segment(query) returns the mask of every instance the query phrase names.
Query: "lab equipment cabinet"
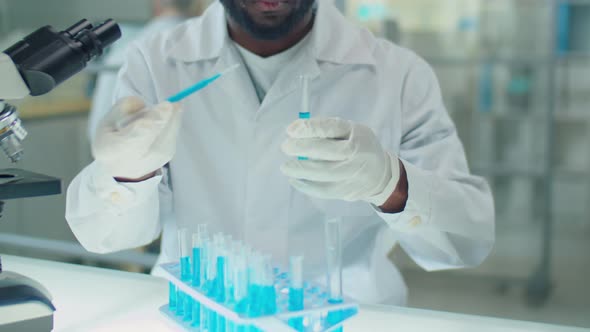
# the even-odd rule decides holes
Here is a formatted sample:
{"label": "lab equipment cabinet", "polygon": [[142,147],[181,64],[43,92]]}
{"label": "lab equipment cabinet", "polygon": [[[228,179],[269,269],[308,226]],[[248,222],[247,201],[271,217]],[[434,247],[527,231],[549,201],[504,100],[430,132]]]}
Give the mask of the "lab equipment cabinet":
{"label": "lab equipment cabinet", "polygon": [[[590,1],[534,0],[447,0],[385,0],[381,1],[351,0],[336,2],[347,15],[381,36],[414,50],[431,64],[438,75],[446,106],[456,124],[473,172],[488,179],[495,197],[497,240],[493,253],[480,268],[460,273],[490,276],[497,280],[501,289],[514,284],[524,287],[527,303],[541,306],[548,298],[553,285],[552,274],[560,266],[553,258],[565,251],[572,252],[572,238],[590,228],[590,59],[590,43],[587,38],[590,28]],[[579,253],[577,259],[583,262],[583,253]]]}

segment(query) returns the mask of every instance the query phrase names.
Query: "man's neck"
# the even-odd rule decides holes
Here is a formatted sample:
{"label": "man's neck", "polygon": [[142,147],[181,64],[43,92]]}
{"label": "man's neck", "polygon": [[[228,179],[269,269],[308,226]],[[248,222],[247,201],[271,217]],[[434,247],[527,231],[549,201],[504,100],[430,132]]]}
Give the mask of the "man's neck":
{"label": "man's neck", "polygon": [[310,12],[301,22],[293,31],[283,38],[276,40],[260,40],[253,37],[232,20],[228,16],[228,28],[230,36],[236,43],[249,51],[262,57],[268,57],[282,52],[290,48],[295,45],[304,38],[312,29],[314,22],[314,17],[313,12]]}
{"label": "man's neck", "polygon": [[182,14],[177,10],[173,8],[161,8],[161,9],[157,11],[155,16],[158,17],[173,17],[182,16]]}

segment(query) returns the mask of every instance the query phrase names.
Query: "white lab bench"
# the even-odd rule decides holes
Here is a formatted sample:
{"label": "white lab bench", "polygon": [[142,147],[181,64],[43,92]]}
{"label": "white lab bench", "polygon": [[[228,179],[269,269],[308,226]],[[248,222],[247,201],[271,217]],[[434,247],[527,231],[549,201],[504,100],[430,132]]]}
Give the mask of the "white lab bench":
{"label": "white lab bench", "polygon": [[[174,331],[157,309],[167,301],[168,284],[165,280],[145,275],[11,256],[3,256],[3,265],[5,270],[21,273],[42,283],[52,293],[54,305],[58,308],[55,315],[55,332],[78,331],[128,331]],[[364,332],[447,331],[460,332],[467,331],[490,332],[494,331],[509,332],[558,332],[590,331],[585,329],[489,318],[405,308],[362,306],[359,315],[351,320],[345,327],[345,332]]]}

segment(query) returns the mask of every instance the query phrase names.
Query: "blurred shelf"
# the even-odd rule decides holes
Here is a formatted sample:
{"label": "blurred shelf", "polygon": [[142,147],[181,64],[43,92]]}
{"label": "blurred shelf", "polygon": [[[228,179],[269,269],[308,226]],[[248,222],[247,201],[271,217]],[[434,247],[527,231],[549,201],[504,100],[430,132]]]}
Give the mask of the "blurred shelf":
{"label": "blurred shelf", "polygon": [[24,120],[34,120],[59,116],[77,114],[84,114],[88,113],[91,107],[91,100],[84,98],[76,99],[62,101],[26,101],[16,105],[21,118]]}
{"label": "blurred shelf", "polygon": [[538,113],[526,113],[520,110],[515,110],[511,111],[501,111],[481,112],[479,111],[475,112],[475,116],[480,120],[503,120],[526,121],[546,121],[548,116],[546,113],[542,114]]}
{"label": "blurred shelf", "polygon": [[555,176],[559,177],[576,178],[588,179],[589,183],[590,181],[590,166],[586,169],[582,169],[563,167],[557,167],[554,172]]}
{"label": "blurred shelf", "polygon": [[[506,177],[510,176],[519,177],[542,178],[547,177],[548,172],[540,168],[530,168],[514,166],[501,165],[497,164],[498,165],[475,165],[471,167],[474,174],[489,177]],[[587,178],[590,182],[590,165],[588,169],[584,169],[563,167],[558,167],[553,170],[553,174],[558,177],[577,178]]]}
{"label": "blurred shelf", "polygon": [[471,66],[488,64],[499,65],[549,65],[555,61],[552,57],[535,56],[531,57],[521,56],[502,56],[484,57],[456,56],[434,55],[421,55],[426,61],[432,65],[458,66],[467,65]]}
{"label": "blurred shelf", "polygon": [[540,168],[536,169],[532,168],[520,167],[512,165],[505,165],[498,164],[494,165],[476,165],[472,166],[472,170],[475,174],[483,176],[493,176],[498,177],[511,176],[528,177],[537,178],[541,178],[546,176],[546,171]]}
{"label": "blurred shelf", "polygon": [[[495,112],[496,111],[488,112],[482,112],[476,111],[474,116],[483,121],[489,120],[513,121],[547,121],[549,115],[545,113],[544,114],[538,113],[526,113],[519,111]],[[582,112],[569,112],[566,111],[560,112],[554,114],[555,121],[560,122],[577,122],[583,124],[590,122],[590,112],[586,113]]]}
{"label": "blurred shelf", "polygon": [[479,57],[461,56],[427,55],[421,55],[427,62],[434,66],[476,66],[489,64],[494,65],[523,65],[546,66],[557,64],[561,65],[568,64],[569,61],[590,61],[590,52],[572,52],[557,54],[553,57],[549,56],[533,56],[529,57],[525,56],[517,56]]}
{"label": "blurred shelf", "polygon": [[556,120],[562,122],[589,122],[590,120],[590,112],[586,113],[578,112],[559,112],[554,115],[555,119]]}
{"label": "blurred shelf", "polygon": [[590,5],[590,0],[560,0],[561,4],[564,4],[577,6],[584,5],[582,6]]}
{"label": "blurred shelf", "polygon": [[576,51],[567,51],[569,52],[562,53],[558,55],[557,54],[557,59],[560,60],[590,60],[590,52]]}

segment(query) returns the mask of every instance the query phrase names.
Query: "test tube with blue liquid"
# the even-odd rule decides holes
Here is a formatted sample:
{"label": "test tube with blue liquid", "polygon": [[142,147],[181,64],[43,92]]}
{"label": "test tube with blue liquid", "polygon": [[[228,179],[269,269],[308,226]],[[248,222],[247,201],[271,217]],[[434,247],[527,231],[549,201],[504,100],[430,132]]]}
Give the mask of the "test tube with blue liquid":
{"label": "test tube with blue liquid", "polygon": [[[210,284],[210,268],[211,266],[209,262],[210,259],[211,243],[210,239],[207,237],[202,237],[200,242],[201,248],[201,272],[200,281],[201,285],[200,289],[204,294],[208,294],[208,288]],[[200,331],[210,331],[209,310],[205,305],[201,305],[200,312]]]}
{"label": "test tube with blue liquid", "polygon": [[170,311],[174,312],[176,311],[177,301],[177,293],[178,291],[176,286],[173,282],[169,282],[169,296],[168,307]]}
{"label": "test tube with blue liquid", "polygon": [[[329,218],[325,224],[326,246],[326,254],[328,271],[327,276],[327,280],[329,295],[329,303],[334,304],[339,304],[343,302],[342,281],[342,258],[341,235],[340,228],[341,222],[341,218]],[[339,323],[342,319],[342,315],[340,311],[330,311],[327,316],[327,322],[329,326]],[[343,332],[343,327],[333,330],[337,332]]]}
{"label": "test tube with blue liquid", "polygon": [[[289,311],[299,311],[304,309],[304,298],[303,275],[303,256],[294,256],[290,258],[290,276],[291,274],[289,293],[289,305],[288,307]],[[301,332],[305,331],[303,324],[303,318],[292,318],[288,320],[290,326],[297,331]]]}
{"label": "test tube with blue liquid", "polygon": [[[216,236],[214,236],[213,242],[209,241],[209,246],[207,264],[207,276],[203,290],[206,295],[212,299],[216,299],[217,289],[218,291],[217,282],[218,282],[217,275],[217,246],[215,240]],[[209,328],[208,331],[217,332],[217,313],[213,310],[208,310],[208,315],[207,319]]]}
{"label": "test tube with blue liquid", "polygon": [[[301,82],[302,86],[302,102],[301,109],[299,113],[299,119],[310,119],[311,117],[310,83],[310,78],[304,75],[300,77]],[[308,158],[304,156],[299,156],[298,159],[301,160],[308,160]]]}
{"label": "test tube with blue liquid", "polygon": [[274,284],[274,273],[272,264],[272,260],[270,255],[264,255],[263,258],[263,272],[262,284],[263,304],[262,313],[265,315],[274,315],[277,311],[277,297],[276,290]]}
{"label": "test tube with blue liquid", "polygon": [[[248,263],[246,254],[242,252],[243,253],[236,253],[235,262],[233,272],[233,298],[235,302],[235,312],[241,315],[245,315],[248,311]],[[243,325],[238,325],[236,328],[236,332],[247,332],[248,327]]]}
{"label": "test tube with blue liquid", "polygon": [[[203,224],[198,226],[197,233],[194,233],[192,239],[192,286],[196,288],[201,288],[202,266],[201,260],[202,256],[202,250],[203,244],[206,238],[208,238],[208,232],[207,225]],[[193,301],[192,308],[192,322],[191,326],[196,327],[201,327],[201,306],[197,301]]]}
{"label": "test tube with blue liquid", "polygon": [[[180,258],[181,277],[181,281],[190,284],[192,279],[191,256],[192,238],[187,228],[183,228],[178,231],[178,235]],[[182,316],[185,321],[192,321],[192,304],[194,300],[189,296],[183,292],[179,291],[179,295],[177,305],[177,315]]]}
{"label": "test tube with blue liquid", "polygon": [[[215,242],[216,275],[214,298],[219,303],[225,303],[226,299],[226,293],[225,289],[227,281],[226,277],[227,255],[225,244],[226,244],[226,240],[222,234],[217,234],[214,240]],[[225,332],[226,328],[226,320],[224,316],[217,314],[217,327],[216,331]]]}

